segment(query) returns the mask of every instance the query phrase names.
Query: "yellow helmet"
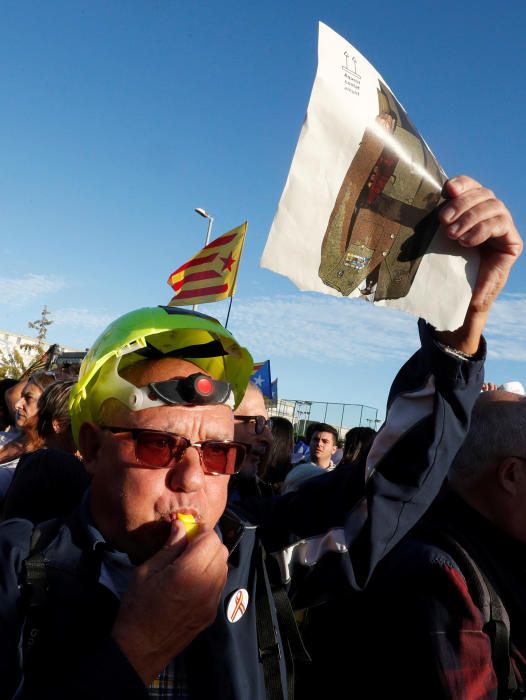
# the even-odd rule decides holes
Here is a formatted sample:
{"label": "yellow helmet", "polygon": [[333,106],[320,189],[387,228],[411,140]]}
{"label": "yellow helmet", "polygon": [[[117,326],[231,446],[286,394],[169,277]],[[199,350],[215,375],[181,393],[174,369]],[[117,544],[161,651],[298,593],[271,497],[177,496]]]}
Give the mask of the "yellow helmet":
{"label": "yellow helmet", "polygon": [[97,422],[102,405],[108,398],[115,398],[132,410],[141,410],[140,397],[135,386],[123,379],[118,372],[141,360],[159,358],[165,356],[182,358],[192,362],[216,379],[228,381],[233,389],[235,407],[239,404],[244,394],[253,369],[253,360],[247,349],[239,345],[228,330],[212,317],[182,308],[158,306],[141,308],[130,312],[113,321],[93,344],[82,363],[78,380],[71,391],[70,404],[71,423],[74,438],[77,443],[80,426],[87,421]]}

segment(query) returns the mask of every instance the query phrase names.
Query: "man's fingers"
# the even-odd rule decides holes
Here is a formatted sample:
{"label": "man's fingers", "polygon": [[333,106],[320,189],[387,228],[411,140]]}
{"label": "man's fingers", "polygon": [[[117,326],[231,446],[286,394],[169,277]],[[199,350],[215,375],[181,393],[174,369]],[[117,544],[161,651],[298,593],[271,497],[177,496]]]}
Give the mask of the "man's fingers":
{"label": "man's fingers", "polygon": [[171,525],[170,533],[163,547],[153,556],[141,565],[137,567],[136,571],[139,578],[147,577],[163,570],[179,557],[186,547],[188,543],[186,535],[186,531],[182,522],[176,519]]}
{"label": "man's fingers", "polygon": [[470,177],[465,175],[460,175],[448,180],[445,184],[443,190],[445,196],[455,198],[469,190],[483,189],[481,184],[477,181]]}
{"label": "man's fingers", "polygon": [[472,216],[466,215],[470,222],[461,224],[458,232],[452,234],[447,231],[450,238],[458,240],[459,244],[465,247],[472,247],[480,245],[489,239],[494,238],[500,238],[508,233],[509,229],[509,220],[503,215],[496,213],[496,215],[483,220],[476,221]]}
{"label": "man's fingers", "polygon": [[448,227],[448,233],[458,233],[460,228],[466,228],[480,220],[493,216],[501,211],[502,205],[500,201],[496,198],[491,190],[479,187],[445,203],[439,213],[439,218],[442,224]]}

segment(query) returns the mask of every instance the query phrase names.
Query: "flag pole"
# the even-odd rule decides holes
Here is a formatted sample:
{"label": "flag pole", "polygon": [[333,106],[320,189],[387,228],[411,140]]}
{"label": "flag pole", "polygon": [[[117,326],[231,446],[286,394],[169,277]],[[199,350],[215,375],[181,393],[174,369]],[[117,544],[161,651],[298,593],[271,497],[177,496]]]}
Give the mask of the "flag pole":
{"label": "flag pole", "polygon": [[232,288],[233,291],[231,297],[230,295],[230,300],[226,319],[224,327],[227,328],[230,315],[231,308],[233,300],[233,297],[237,281],[237,277],[239,270],[241,259],[245,241],[248,222],[245,220],[245,226],[243,240],[239,255],[239,262],[236,268],[236,272]]}
{"label": "flag pole", "polygon": [[[195,208],[194,211],[204,218],[208,219],[208,223],[206,236],[205,241],[205,248],[210,241],[211,231],[214,218],[210,215],[202,208]],[[198,308],[198,304],[193,304],[192,309],[194,312]]]}
{"label": "flag pole", "polygon": [[230,300],[227,315],[226,320],[224,325],[225,329],[227,328],[230,314],[233,298],[231,295]]}

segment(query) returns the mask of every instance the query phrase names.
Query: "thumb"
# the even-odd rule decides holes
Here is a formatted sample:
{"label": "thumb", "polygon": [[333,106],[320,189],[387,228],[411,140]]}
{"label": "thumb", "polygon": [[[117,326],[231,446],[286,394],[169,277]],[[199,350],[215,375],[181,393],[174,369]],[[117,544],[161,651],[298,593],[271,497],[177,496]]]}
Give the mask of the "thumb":
{"label": "thumb", "polygon": [[164,569],[180,556],[187,546],[188,541],[183,523],[179,520],[174,520],[171,524],[171,528],[170,533],[163,547],[149,559],[137,568],[137,572],[140,577],[147,577]]}

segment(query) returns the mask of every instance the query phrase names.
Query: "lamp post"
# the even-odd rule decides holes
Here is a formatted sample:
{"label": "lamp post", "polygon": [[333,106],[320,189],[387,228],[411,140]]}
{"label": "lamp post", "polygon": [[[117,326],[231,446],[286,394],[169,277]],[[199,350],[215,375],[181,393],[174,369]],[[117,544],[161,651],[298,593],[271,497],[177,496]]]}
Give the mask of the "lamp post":
{"label": "lamp post", "polygon": [[[209,244],[210,239],[213,221],[213,217],[206,212],[203,208],[195,208],[194,211],[198,214],[204,218],[208,219],[208,223],[206,236],[205,241],[205,247]],[[192,310],[196,310],[198,307],[197,303],[192,306]]]}
{"label": "lamp post", "polygon": [[208,224],[206,237],[205,242],[205,246],[209,244],[212,227],[213,221],[213,217],[206,212],[203,208],[195,208],[194,211],[198,214],[204,218],[208,219]]}

